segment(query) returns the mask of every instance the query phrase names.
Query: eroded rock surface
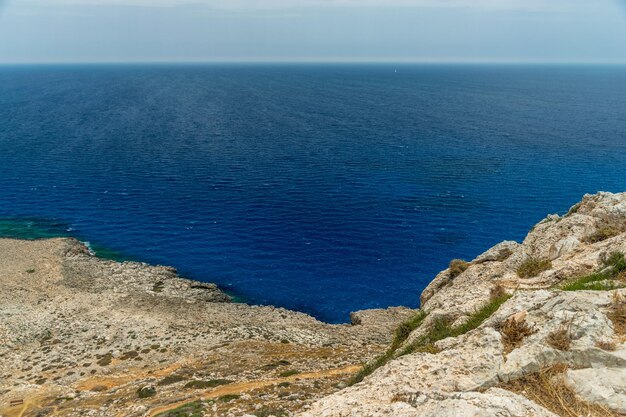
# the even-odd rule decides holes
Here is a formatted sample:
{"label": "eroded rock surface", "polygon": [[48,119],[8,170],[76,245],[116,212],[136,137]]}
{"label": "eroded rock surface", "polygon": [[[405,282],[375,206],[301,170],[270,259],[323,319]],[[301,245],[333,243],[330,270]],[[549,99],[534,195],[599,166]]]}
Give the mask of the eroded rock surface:
{"label": "eroded rock surface", "polygon": [[[359,313],[368,319],[359,325],[327,325],[307,315],[279,308],[254,306],[234,303],[214,285],[180,278],[173,268],[130,262],[120,263],[93,257],[84,245],[73,239],[55,239],[32,241],[0,239],[0,417],[52,415],[73,416],[148,416],[200,398],[216,400],[213,404],[201,403],[206,415],[240,415],[257,407],[267,407],[286,412],[294,411],[313,400],[336,390],[355,370],[362,361],[380,352],[389,341],[395,317],[400,320],[412,312],[408,309],[385,310]],[[218,400],[230,394],[229,401]]]}
{"label": "eroded rock surface", "polygon": [[[547,370],[562,369],[561,376],[548,379],[552,383],[563,378],[585,406],[594,407],[595,416],[614,415],[625,412],[626,356],[624,325],[615,310],[626,297],[626,273],[613,274],[611,282],[597,281],[610,286],[600,290],[563,291],[560,286],[594,271],[607,270],[606,261],[613,252],[626,252],[626,194],[599,193],[587,196],[563,217],[552,215],[534,227],[522,243],[503,242],[479,256],[469,264],[466,270],[455,276],[448,270],[442,271],[424,291],[421,297],[423,310],[428,314],[419,327],[413,330],[402,347],[415,346],[443,322],[452,328],[459,328],[476,316],[476,312],[506,292],[513,296],[478,326],[460,335],[439,340],[423,352],[393,354],[394,358],[357,384],[319,400],[302,416],[310,417],[385,416],[421,417],[426,416],[555,416],[549,404],[541,404],[505,389],[533,375],[540,375]],[[540,267],[530,277],[519,268],[530,263],[529,259]],[[519,327],[506,325],[512,320],[523,324]]]}
{"label": "eroded rock surface", "polygon": [[[566,401],[581,407],[581,415],[616,416],[626,411],[626,267],[622,272],[616,253],[626,253],[626,194],[601,193],[586,196],[564,216],[550,215],[532,229],[522,243],[504,241],[452,272],[443,270],[422,293],[420,320],[412,320],[417,312],[402,308],[354,312],[351,325],[326,325],[307,315],[272,307],[251,306],[234,303],[214,285],[183,279],[171,268],[129,262],[121,263],[94,258],[76,239],[54,239],[30,242],[0,239],[0,417],[45,416],[282,416],[329,417],[566,416],[538,390],[544,384],[570,395]],[[405,322],[383,364],[357,384],[347,384],[364,363],[384,353],[399,322]],[[594,280],[577,280],[596,271]]]}

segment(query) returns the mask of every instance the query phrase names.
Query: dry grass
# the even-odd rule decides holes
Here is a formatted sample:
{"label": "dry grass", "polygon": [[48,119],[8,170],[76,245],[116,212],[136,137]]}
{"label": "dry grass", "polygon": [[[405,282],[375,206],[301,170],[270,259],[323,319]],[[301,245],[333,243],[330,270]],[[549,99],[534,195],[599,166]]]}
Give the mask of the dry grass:
{"label": "dry grass", "polygon": [[552,265],[550,260],[536,257],[529,257],[521,264],[517,270],[517,275],[521,278],[530,278],[538,276],[542,272],[551,269]]}
{"label": "dry grass", "polygon": [[507,293],[504,287],[499,283],[498,283],[493,287],[491,288],[490,293],[490,300],[494,300],[503,298],[507,296]]}
{"label": "dry grass", "polygon": [[565,382],[564,374],[567,369],[567,365],[556,365],[551,367],[517,380],[505,384],[500,387],[524,396],[561,417],[618,417],[619,415],[600,405],[586,402],[579,397]]}
{"label": "dry grass", "polygon": [[449,267],[449,269],[451,277],[454,278],[456,277],[468,269],[470,265],[470,263],[460,259],[454,259],[450,262]]}
{"label": "dry grass", "polygon": [[616,343],[613,341],[599,341],[596,343],[596,347],[606,351],[615,351],[617,347]]}
{"label": "dry grass", "polygon": [[504,353],[507,354],[520,346],[525,338],[535,333],[536,331],[533,327],[529,326],[524,319],[517,319],[512,317],[497,324],[496,329],[502,334],[502,342],[504,346]]}
{"label": "dry grass", "polygon": [[599,229],[591,235],[587,237],[586,241],[590,243],[595,243],[603,241],[616,236],[622,232],[614,228],[610,227],[604,227]]}
{"label": "dry grass", "polygon": [[571,346],[571,336],[570,332],[568,328],[563,327],[550,333],[547,338],[547,343],[552,347],[559,350],[564,351],[569,351]]}
{"label": "dry grass", "polygon": [[609,311],[607,315],[614,325],[614,329],[615,333],[621,336],[626,335],[626,298],[616,291],[613,294],[612,302]]}

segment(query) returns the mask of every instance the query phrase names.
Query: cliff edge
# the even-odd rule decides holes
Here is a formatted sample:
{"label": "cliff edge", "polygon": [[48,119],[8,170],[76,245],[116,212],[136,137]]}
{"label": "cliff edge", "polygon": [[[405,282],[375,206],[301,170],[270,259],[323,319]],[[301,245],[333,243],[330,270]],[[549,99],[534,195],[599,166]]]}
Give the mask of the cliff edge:
{"label": "cliff edge", "polygon": [[398,329],[394,342],[385,354],[370,362],[354,380],[354,385],[317,402],[303,416],[309,417],[388,416],[400,417],[493,416],[508,417],[543,416],[617,416],[626,413],[626,262],[626,194],[599,193],[595,195],[587,195],[564,216],[551,215],[535,226],[522,243],[503,242],[469,262],[456,260],[436,277],[421,295],[422,310]]}
{"label": "cliff edge", "polygon": [[421,310],[398,308],[357,312],[352,315],[353,325],[328,325],[304,314],[278,308],[234,303],[214,285],[183,279],[172,268],[132,262],[121,263],[94,258],[83,244],[71,238],[30,241],[0,239],[0,417],[47,416],[149,416],[172,417],[227,416],[380,417],[573,416],[619,416],[626,412],[626,193],[587,195],[564,216],[550,215],[533,228],[522,243],[502,242],[471,261],[453,260],[421,294]]}

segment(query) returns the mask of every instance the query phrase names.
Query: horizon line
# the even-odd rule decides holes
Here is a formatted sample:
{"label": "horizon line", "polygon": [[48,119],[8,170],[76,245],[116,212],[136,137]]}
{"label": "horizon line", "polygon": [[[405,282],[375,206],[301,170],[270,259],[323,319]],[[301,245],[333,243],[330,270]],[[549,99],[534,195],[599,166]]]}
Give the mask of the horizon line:
{"label": "horizon line", "polygon": [[364,65],[376,64],[381,65],[498,65],[567,65],[594,66],[617,66],[626,65],[626,60],[591,60],[587,61],[575,60],[516,60],[480,59],[476,60],[450,59],[354,59],[314,59],[228,59],[196,60],[192,59],[184,60],[175,59],[169,60],[69,60],[43,61],[0,61],[0,66],[6,66],[73,65],[194,65],[226,65],[230,64],[253,65],[267,64],[298,65],[314,64],[329,65],[345,64]]}

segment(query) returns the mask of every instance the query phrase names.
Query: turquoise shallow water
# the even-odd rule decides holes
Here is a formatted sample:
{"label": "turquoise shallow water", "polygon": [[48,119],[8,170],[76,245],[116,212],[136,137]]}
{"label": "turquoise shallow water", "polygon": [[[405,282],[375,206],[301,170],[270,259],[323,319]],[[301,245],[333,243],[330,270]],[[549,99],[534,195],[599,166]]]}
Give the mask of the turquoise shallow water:
{"label": "turquoise shallow water", "polygon": [[100,255],[173,265],[189,277],[216,283],[251,302],[273,304],[306,311],[330,322],[347,321],[349,310],[402,304],[416,307],[420,290],[454,257],[469,259],[503,239],[522,239],[529,228],[548,213],[564,212],[586,192],[626,190],[626,67],[410,66],[395,66],[214,66],[100,66],[0,67],[0,218],[0,235],[30,238],[70,234],[90,243]]}

